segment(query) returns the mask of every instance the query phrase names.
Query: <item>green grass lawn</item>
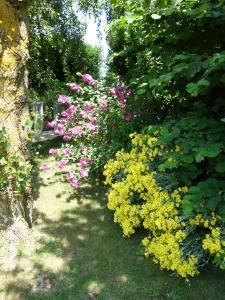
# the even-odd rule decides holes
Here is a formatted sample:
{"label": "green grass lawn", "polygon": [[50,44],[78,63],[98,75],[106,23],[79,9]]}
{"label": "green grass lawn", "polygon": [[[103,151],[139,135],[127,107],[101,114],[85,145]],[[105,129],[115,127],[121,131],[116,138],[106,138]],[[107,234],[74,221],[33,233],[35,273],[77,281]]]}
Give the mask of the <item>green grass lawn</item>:
{"label": "green grass lawn", "polygon": [[35,220],[34,227],[27,238],[27,242],[22,243],[17,252],[15,267],[10,271],[1,271],[2,284],[0,290],[0,300],[15,300],[19,299],[30,300],[38,299],[43,300],[136,300],[157,299],[186,300],[190,299],[197,300],[225,300],[225,274],[221,271],[217,270],[212,267],[203,270],[199,276],[187,283],[182,279],[173,276],[168,272],[160,270],[159,266],[153,263],[151,259],[139,255],[139,243],[142,237],[142,232],[129,239],[123,239],[120,227],[113,222],[113,216],[106,206],[107,197],[106,190],[102,184],[96,181],[82,186],[80,197],[76,197],[68,185],[63,182],[63,178],[60,172],[54,177],[54,162],[46,156],[37,163],[49,161],[53,169],[45,172],[41,171],[35,178],[36,187],[35,198]]}

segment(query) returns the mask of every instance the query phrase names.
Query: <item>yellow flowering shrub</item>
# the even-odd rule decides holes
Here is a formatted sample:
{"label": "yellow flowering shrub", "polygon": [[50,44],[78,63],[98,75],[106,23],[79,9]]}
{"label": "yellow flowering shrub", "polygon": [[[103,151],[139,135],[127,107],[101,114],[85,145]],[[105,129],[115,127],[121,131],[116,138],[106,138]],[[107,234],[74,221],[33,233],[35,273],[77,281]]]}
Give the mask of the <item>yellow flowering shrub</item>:
{"label": "yellow flowering shrub", "polygon": [[[135,133],[131,135],[133,148],[127,154],[123,149],[117,153],[115,159],[109,160],[105,166],[104,173],[106,178],[105,183],[111,186],[108,197],[108,208],[114,211],[114,221],[121,226],[125,237],[129,237],[134,234],[137,227],[142,227],[148,230],[149,235],[143,239],[142,244],[144,247],[146,256],[152,255],[155,262],[160,264],[161,268],[173,271],[185,278],[190,276],[194,276],[199,273],[198,268],[203,261],[207,261],[209,254],[219,257],[221,267],[221,259],[224,259],[224,231],[221,235],[221,222],[220,217],[213,212],[210,217],[206,217],[200,214],[190,217],[184,215],[182,209],[182,197],[189,191],[187,186],[180,187],[172,184],[167,174],[158,172],[157,165],[166,151],[180,152],[180,148],[177,144],[173,149],[168,149],[163,145],[159,145],[157,137],[158,132],[154,132],[152,136]],[[201,234],[197,233],[196,228],[200,228]]]}

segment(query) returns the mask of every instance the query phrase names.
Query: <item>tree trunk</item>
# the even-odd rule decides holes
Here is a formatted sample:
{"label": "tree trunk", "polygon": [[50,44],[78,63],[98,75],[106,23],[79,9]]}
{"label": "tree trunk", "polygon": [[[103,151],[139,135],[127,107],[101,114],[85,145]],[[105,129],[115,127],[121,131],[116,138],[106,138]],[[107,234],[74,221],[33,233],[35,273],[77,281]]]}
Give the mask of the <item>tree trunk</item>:
{"label": "tree trunk", "polygon": [[[26,123],[29,118],[29,111],[26,102],[26,95],[28,84],[28,74],[26,64],[29,56],[28,51],[28,35],[25,16],[26,1],[20,0],[0,0],[0,126],[5,128],[7,137],[10,142],[9,154],[16,154],[22,156],[24,159],[29,160],[29,153],[26,133],[25,128]],[[26,198],[21,201],[12,198],[13,192],[8,192],[9,201],[12,214],[23,214],[30,227],[31,225],[31,193],[30,188],[28,185]]]}

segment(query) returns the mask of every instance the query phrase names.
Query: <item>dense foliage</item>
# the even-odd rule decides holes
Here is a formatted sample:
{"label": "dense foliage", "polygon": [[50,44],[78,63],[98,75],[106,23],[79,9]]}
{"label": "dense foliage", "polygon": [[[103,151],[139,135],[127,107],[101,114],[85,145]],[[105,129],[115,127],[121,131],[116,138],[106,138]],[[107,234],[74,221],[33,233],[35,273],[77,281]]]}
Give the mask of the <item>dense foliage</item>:
{"label": "dense foliage", "polygon": [[114,1],[114,17],[121,16],[112,23],[109,39],[112,52],[111,59],[111,70],[118,74],[125,80],[137,89],[136,100],[141,112],[148,110],[148,114],[143,114],[147,122],[159,121],[170,113],[178,115],[185,110],[193,110],[193,103],[203,102],[211,107],[216,118],[224,114],[224,65],[225,59],[224,52],[225,40],[223,32],[224,17],[224,1],[151,1],[151,6],[148,1],[141,1],[137,7],[136,1]]}
{"label": "dense foliage", "polygon": [[[121,77],[135,92],[131,108],[134,118],[140,118],[142,122],[136,122],[136,130],[140,130],[143,125],[147,125],[142,134],[133,141],[134,147],[130,153],[119,152],[115,160],[108,163],[106,169],[107,182],[112,185],[109,197],[109,208],[115,210],[115,220],[122,226],[124,234],[128,236],[133,232],[135,227],[142,225],[150,231],[149,240],[144,240],[147,255],[151,253],[163,268],[174,270],[183,277],[197,274],[198,265],[206,261],[207,255],[211,255],[215,264],[224,269],[224,237],[225,203],[224,156],[225,152],[224,133],[225,83],[224,79],[225,61],[225,40],[223,32],[223,26],[225,18],[225,1],[210,1],[206,0],[194,1],[140,1],[138,6],[134,0],[124,1],[111,1],[113,5],[112,20],[110,27],[109,41],[111,46],[110,71]],[[157,219],[159,211],[162,219]]]}
{"label": "dense foliage", "polygon": [[43,102],[51,107],[55,101],[57,93],[62,92],[66,82],[73,81],[78,79],[77,72],[80,71],[83,73],[90,72],[97,78],[99,77],[99,70],[101,62],[101,50],[90,45],[85,44],[83,37],[85,30],[85,26],[79,20],[77,15],[78,13],[73,5],[73,1],[67,0],[48,1],[44,0],[40,1],[30,1],[28,9],[30,28],[30,42],[29,46],[30,58],[29,68],[30,94],[30,99],[33,102]]}

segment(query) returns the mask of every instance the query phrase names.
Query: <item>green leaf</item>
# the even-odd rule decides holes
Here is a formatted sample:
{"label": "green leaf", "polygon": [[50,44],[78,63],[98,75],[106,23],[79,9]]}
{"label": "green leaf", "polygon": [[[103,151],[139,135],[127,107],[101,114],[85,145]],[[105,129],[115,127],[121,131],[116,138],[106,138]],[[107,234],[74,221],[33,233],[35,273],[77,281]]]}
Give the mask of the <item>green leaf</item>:
{"label": "green leaf", "polygon": [[189,154],[185,155],[182,156],[182,160],[186,163],[191,164],[194,160],[193,156],[191,155],[187,155]]}
{"label": "green leaf", "polygon": [[176,167],[177,167],[177,162],[175,161],[167,161],[164,163],[159,165],[159,171],[164,171],[166,169],[172,169]]}
{"label": "green leaf", "polygon": [[197,155],[195,157],[196,162],[200,162],[204,160],[204,156],[200,153],[197,153]]}
{"label": "green leaf", "polygon": [[159,80],[157,79],[153,79],[155,78],[151,79],[150,78],[149,83],[150,87],[154,87],[158,85],[159,85]]}
{"label": "green leaf", "polygon": [[221,151],[221,149],[216,145],[209,145],[205,147],[200,150],[199,154],[205,157],[216,157]]}
{"label": "green leaf", "polygon": [[205,79],[202,79],[198,81],[197,84],[199,86],[209,86],[210,84],[210,82],[209,81]]}
{"label": "green leaf", "polygon": [[142,89],[137,89],[137,93],[138,95],[142,95],[145,94],[146,90],[147,89],[140,88]]}
{"label": "green leaf", "polygon": [[183,210],[185,215],[188,216],[192,215],[193,211],[194,208],[192,203],[189,201],[185,201],[184,199],[183,204]]}
{"label": "green leaf", "polygon": [[198,94],[198,85],[194,83],[190,83],[186,86],[186,91],[190,94],[192,95],[190,96],[196,97]]}
{"label": "green leaf", "polygon": [[219,173],[224,173],[225,171],[225,159],[224,161],[218,162],[215,167],[215,170]]}
{"label": "green leaf", "polygon": [[217,208],[218,200],[217,202],[215,198],[212,199],[208,200],[206,203],[206,207],[210,209],[211,210],[215,210],[216,206]]}

